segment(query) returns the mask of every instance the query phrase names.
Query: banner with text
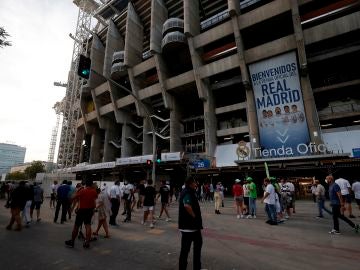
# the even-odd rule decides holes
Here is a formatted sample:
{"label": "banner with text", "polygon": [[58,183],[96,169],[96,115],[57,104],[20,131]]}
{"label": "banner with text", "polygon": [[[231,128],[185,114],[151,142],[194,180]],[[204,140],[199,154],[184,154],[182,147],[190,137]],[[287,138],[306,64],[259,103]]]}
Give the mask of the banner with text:
{"label": "banner with text", "polygon": [[305,115],[301,88],[300,85],[297,61],[295,52],[291,52],[252,64],[249,67],[254,92],[260,138],[261,149],[255,150],[255,156],[267,158],[271,157],[304,155],[309,154],[306,147],[310,142],[308,128]]}

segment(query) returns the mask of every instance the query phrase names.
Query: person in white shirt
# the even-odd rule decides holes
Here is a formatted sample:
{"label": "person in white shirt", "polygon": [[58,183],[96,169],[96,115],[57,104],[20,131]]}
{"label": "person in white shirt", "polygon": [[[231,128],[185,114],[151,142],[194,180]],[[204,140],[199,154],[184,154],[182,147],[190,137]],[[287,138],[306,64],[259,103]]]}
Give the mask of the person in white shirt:
{"label": "person in white shirt", "polygon": [[117,180],[114,185],[110,188],[110,192],[111,210],[112,214],[110,217],[109,224],[115,226],[117,226],[116,221],[116,217],[117,217],[120,205],[121,196],[120,187],[119,188],[120,182],[121,181]]}
{"label": "person in white shirt", "polygon": [[339,178],[335,180],[335,183],[338,184],[341,190],[342,199],[344,204],[345,204],[345,210],[342,210],[342,213],[344,216],[346,209],[349,213],[349,217],[351,218],[355,218],[355,217],[352,213],[352,209],[351,202],[352,198],[351,197],[351,186],[348,180],[347,180],[343,178]]}
{"label": "person in white shirt", "polygon": [[355,180],[357,181],[352,184],[352,190],[354,193],[356,202],[359,208],[360,211],[360,182],[359,180]]}
{"label": "person in white shirt", "polygon": [[276,208],[276,204],[275,189],[273,185],[271,183],[269,178],[265,178],[264,181],[264,185],[266,186],[265,190],[264,195],[261,201],[263,203],[265,203],[265,210],[269,219],[265,222],[271,225],[277,225]]}
{"label": "person in white shirt", "polygon": [[318,206],[319,213],[317,217],[318,218],[323,218],[323,210],[329,214],[332,215],[332,212],[325,207],[325,189],[323,185],[322,184],[321,185],[319,180],[315,180],[316,189],[315,192],[316,197]]}
{"label": "person in white shirt", "polygon": [[123,189],[123,195],[122,197],[124,201],[125,207],[126,217],[124,220],[124,222],[130,222],[131,220],[131,207],[132,201],[134,198],[134,185],[131,183],[127,181],[125,181]]}
{"label": "person in white shirt", "polygon": [[55,208],[55,204],[57,195],[57,189],[59,186],[57,181],[53,181],[55,182],[51,185],[51,191],[50,204],[50,208]]}

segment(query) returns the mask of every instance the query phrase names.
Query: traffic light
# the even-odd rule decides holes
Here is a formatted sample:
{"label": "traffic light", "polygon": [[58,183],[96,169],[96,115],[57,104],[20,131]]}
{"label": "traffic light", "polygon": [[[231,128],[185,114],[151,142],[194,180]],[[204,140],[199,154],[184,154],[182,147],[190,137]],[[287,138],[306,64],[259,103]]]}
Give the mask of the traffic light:
{"label": "traffic light", "polygon": [[77,72],[77,74],[81,77],[85,79],[89,79],[91,67],[91,59],[83,55],[80,55]]}
{"label": "traffic light", "polygon": [[157,148],[156,157],[156,163],[159,163],[157,164],[161,163],[161,148]]}
{"label": "traffic light", "polygon": [[152,160],[147,160],[146,163],[147,166],[151,166],[152,164]]}

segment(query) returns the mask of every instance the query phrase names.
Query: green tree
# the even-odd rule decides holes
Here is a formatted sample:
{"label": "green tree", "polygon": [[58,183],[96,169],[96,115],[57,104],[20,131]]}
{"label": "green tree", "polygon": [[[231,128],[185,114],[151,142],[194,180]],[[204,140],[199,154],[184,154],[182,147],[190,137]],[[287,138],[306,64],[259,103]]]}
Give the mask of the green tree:
{"label": "green tree", "polygon": [[25,169],[25,172],[26,176],[30,179],[35,179],[37,173],[41,173],[46,171],[45,170],[43,163],[40,161],[33,161],[30,166]]}
{"label": "green tree", "polygon": [[10,36],[3,27],[0,26],[0,48],[2,48],[6,46],[12,46],[11,42],[6,39]]}
{"label": "green tree", "polygon": [[24,172],[17,171],[19,172],[15,172],[7,174],[6,179],[7,180],[25,180],[27,178]]}

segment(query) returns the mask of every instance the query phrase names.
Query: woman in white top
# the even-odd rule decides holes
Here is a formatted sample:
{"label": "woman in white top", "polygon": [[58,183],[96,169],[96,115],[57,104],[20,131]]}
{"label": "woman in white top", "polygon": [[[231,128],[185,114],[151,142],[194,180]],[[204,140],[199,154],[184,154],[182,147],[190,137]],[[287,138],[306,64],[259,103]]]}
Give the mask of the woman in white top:
{"label": "woman in white top", "polygon": [[110,216],[111,209],[110,202],[107,195],[106,190],[103,190],[101,193],[99,188],[98,187],[97,191],[99,195],[98,196],[96,205],[96,209],[98,213],[98,224],[97,228],[93,234],[93,235],[97,235],[102,225],[106,233],[105,238],[109,238],[110,237],[108,227],[107,220],[107,216]]}

